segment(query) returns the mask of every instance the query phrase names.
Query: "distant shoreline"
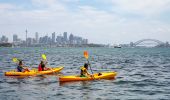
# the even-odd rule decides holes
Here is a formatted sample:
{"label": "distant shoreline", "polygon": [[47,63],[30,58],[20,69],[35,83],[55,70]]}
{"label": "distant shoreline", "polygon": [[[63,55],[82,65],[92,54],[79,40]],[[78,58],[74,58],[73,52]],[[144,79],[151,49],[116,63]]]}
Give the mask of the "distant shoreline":
{"label": "distant shoreline", "polygon": [[0,47],[12,47],[12,43],[0,43]]}
{"label": "distant shoreline", "polygon": [[16,46],[12,44],[14,43],[0,43],[0,47],[15,47],[13,48],[17,47],[15,48],[29,47],[47,47],[51,48],[60,47],[104,47],[107,45],[99,44],[92,44],[94,43],[88,44],[68,44],[64,45],[52,44],[39,44],[24,46],[26,45],[20,45]]}

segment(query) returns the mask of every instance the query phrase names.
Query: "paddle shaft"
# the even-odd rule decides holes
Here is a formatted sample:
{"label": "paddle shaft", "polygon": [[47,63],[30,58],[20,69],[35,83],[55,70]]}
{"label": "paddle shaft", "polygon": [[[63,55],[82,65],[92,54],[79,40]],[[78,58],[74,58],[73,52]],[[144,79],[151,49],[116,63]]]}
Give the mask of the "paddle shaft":
{"label": "paddle shaft", "polygon": [[90,69],[92,73],[93,76],[93,72],[90,64],[88,59],[87,59]]}

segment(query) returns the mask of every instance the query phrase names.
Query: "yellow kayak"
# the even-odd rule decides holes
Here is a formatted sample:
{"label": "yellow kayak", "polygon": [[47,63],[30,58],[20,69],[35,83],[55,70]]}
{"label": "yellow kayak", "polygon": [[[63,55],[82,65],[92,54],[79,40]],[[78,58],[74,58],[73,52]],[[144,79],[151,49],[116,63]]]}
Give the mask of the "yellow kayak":
{"label": "yellow kayak", "polygon": [[64,76],[60,76],[59,79],[60,82],[76,81],[86,81],[95,80],[104,79],[108,79],[115,78],[115,77],[117,74],[117,72],[101,72],[100,74],[98,73],[93,74],[93,76],[91,77],[81,77],[78,75]]}
{"label": "yellow kayak", "polygon": [[62,70],[64,68],[62,67],[57,67],[55,68],[51,68],[50,70],[44,71],[37,71],[37,69],[33,69],[28,72],[29,71],[23,72],[18,72],[14,70],[7,72],[4,73],[6,77],[7,76],[27,76],[38,75],[49,74],[58,72]]}

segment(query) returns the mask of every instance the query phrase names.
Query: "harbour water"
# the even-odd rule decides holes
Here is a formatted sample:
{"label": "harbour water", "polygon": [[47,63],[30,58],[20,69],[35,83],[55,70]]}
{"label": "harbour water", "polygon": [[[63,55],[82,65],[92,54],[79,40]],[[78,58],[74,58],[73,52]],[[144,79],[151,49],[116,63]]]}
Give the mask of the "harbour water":
{"label": "harbour water", "polygon": [[[104,100],[108,99],[112,100],[116,99],[125,100],[129,99],[158,100],[169,100],[170,98],[170,48],[0,48],[0,100],[67,100],[71,99],[82,100]],[[53,75],[33,76],[23,78],[19,77],[10,77],[4,76],[4,72],[16,69],[16,64],[12,60],[13,56],[24,60],[25,65],[30,66],[29,68],[37,68],[43,53],[47,55],[48,65],[52,67],[60,66],[64,66],[64,69],[58,74]],[[112,80],[102,80],[82,82],[60,83],[58,80],[58,75],[65,75],[80,74],[80,68],[86,60],[83,55],[84,50],[89,50],[89,58],[93,71],[93,72],[114,71],[118,72],[116,79]]]}

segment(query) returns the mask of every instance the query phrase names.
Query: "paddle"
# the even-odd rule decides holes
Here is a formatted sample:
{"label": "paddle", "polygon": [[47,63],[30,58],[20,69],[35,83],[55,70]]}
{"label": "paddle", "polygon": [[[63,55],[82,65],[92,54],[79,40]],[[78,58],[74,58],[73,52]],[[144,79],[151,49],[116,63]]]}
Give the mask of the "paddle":
{"label": "paddle", "polygon": [[20,61],[15,57],[13,59],[12,57],[12,61],[15,63],[18,63]]}
{"label": "paddle", "polygon": [[45,60],[47,60],[46,55],[44,54],[42,54],[42,58]]}
{"label": "paddle", "polygon": [[42,54],[41,56],[43,60],[47,61],[47,58],[45,54]]}
{"label": "paddle", "polygon": [[90,71],[91,70],[93,76],[93,72],[90,64],[88,59],[89,55],[88,56],[88,51],[84,51],[84,56],[88,62],[88,63],[90,67]]}

